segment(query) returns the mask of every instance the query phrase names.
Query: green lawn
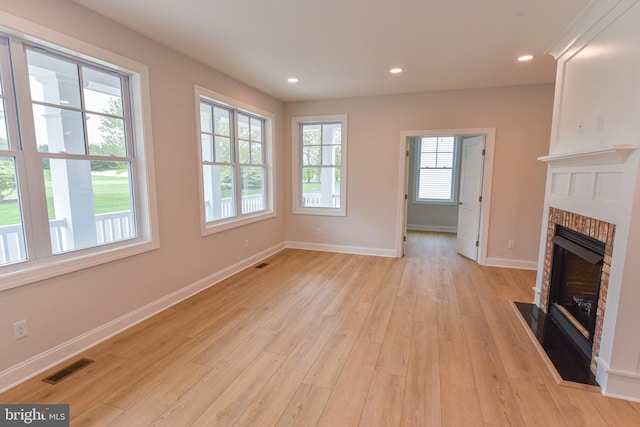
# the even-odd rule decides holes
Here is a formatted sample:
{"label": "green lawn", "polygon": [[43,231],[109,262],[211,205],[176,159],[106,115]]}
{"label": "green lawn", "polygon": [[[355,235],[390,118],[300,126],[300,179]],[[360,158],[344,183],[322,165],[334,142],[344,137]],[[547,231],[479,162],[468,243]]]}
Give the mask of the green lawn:
{"label": "green lawn", "polygon": [[[94,198],[94,205],[95,213],[99,214],[131,210],[129,187],[129,181],[127,175],[105,175],[92,173],[92,183]],[[16,224],[20,223],[20,217],[17,203],[2,203],[0,206],[0,225]],[[49,219],[55,219],[55,213],[53,205],[53,201],[50,172],[49,170],[45,170],[45,186],[47,194],[47,202],[49,215]]]}

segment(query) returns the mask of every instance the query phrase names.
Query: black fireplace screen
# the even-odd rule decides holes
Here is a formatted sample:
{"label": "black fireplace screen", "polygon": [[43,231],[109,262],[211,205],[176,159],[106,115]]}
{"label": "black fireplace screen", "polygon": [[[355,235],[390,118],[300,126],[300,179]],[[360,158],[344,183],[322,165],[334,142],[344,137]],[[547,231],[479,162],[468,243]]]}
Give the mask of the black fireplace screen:
{"label": "black fireplace screen", "polygon": [[558,225],[553,241],[554,245],[554,251],[549,299],[549,313],[568,336],[587,358],[591,358],[591,347],[595,327],[603,261],[605,250],[605,243],[599,241],[567,228]]}

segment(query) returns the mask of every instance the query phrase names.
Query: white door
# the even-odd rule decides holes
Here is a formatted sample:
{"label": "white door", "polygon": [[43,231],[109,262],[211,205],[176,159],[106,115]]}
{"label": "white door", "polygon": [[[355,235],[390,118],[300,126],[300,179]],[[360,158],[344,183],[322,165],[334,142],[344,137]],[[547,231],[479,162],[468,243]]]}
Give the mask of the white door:
{"label": "white door", "polygon": [[462,137],[461,170],[461,178],[459,194],[459,205],[457,239],[457,252],[477,262],[481,207],[482,185],[483,179],[485,136]]}

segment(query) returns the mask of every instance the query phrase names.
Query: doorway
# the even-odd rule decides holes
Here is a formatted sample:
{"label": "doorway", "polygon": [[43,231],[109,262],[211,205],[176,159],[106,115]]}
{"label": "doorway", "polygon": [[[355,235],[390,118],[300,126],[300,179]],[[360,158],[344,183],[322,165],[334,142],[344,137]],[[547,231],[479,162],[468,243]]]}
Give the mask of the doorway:
{"label": "doorway", "polygon": [[[408,206],[414,195],[409,192],[410,151],[412,147],[412,142],[421,137],[432,137],[446,135],[455,135],[459,141],[468,141],[462,147],[467,147],[467,155],[477,156],[480,152],[481,157],[478,164],[468,160],[463,168],[464,172],[457,177],[461,180],[460,184],[464,185],[462,181],[467,180],[467,189],[456,196],[455,203],[463,202],[464,210],[459,205],[457,211],[465,213],[458,218],[458,223],[463,222],[464,229],[459,231],[458,236],[462,238],[458,242],[458,252],[476,261],[481,265],[486,264],[487,235],[489,222],[491,183],[495,137],[495,128],[472,128],[468,129],[427,130],[405,131],[401,132],[399,151],[398,210],[396,256],[401,257],[405,254],[406,233],[408,221]],[[478,193],[475,205],[471,203],[472,198],[465,202],[461,197],[469,194]],[[483,146],[478,150],[478,140],[482,140]],[[474,136],[480,136],[474,140]]]}

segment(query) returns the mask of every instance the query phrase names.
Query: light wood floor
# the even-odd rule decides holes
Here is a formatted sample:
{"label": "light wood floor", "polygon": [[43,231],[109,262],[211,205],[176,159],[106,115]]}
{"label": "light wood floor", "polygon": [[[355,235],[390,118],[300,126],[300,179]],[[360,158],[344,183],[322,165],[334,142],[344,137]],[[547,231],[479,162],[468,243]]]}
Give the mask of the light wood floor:
{"label": "light wood floor", "polygon": [[262,269],[251,268],[77,356],[91,358],[96,362],[54,386],[40,381],[44,374],[0,395],[1,403],[70,403],[73,426],[285,426],[521,426],[640,426],[640,405],[603,397],[600,393],[557,386],[508,302],[514,300],[531,302],[535,272],[482,267],[455,254],[454,237],[442,233],[410,233],[407,258],[397,259],[291,250],[286,250],[267,260],[270,265]]}

